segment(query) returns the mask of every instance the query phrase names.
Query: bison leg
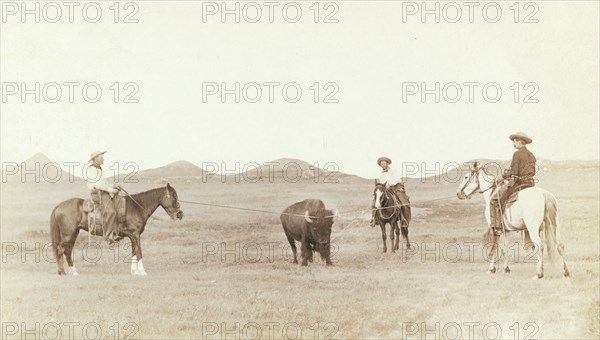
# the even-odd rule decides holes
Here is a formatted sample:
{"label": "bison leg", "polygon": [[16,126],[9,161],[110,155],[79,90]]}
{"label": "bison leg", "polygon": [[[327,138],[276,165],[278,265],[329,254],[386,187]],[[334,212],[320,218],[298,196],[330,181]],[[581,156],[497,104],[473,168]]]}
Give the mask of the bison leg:
{"label": "bison leg", "polygon": [[297,249],[294,238],[286,231],[285,232],[286,236],[291,247],[293,253],[294,259],[293,263],[296,264],[298,263],[297,254]]}
{"label": "bison leg", "polygon": [[329,243],[330,244],[322,245],[319,248],[319,252],[322,258],[324,258],[326,265],[332,265],[332,263],[330,259],[331,244]]}
{"label": "bison leg", "polygon": [[308,243],[307,242],[308,259],[309,262],[313,262],[314,260],[314,250],[316,250],[316,249],[312,244]]}
{"label": "bison leg", "polygon": [[303,266],[307,266],[308,264],[309,251],[308,248],[307,241],[306,239],[302,239],[301,242],[301,253],[302,261],[301,265]]}

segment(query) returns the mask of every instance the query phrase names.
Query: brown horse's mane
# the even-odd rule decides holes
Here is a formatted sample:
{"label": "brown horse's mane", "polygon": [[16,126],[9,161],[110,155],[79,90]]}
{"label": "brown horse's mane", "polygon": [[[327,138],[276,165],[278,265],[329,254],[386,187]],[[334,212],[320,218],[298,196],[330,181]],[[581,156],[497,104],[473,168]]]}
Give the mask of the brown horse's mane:
{"label": "brown horse's mane", "polygon": [[[145,207],[151,206],[154,203],[159,201],[165,193],[165,190],[167,190],[167,187],[160,187],[152,189],[140,193],[132,194],[131,197],[141,205]],[[175,191],[171,188],[168,192],[176,197]],[[134,202],[132,206],[137,206]]]}

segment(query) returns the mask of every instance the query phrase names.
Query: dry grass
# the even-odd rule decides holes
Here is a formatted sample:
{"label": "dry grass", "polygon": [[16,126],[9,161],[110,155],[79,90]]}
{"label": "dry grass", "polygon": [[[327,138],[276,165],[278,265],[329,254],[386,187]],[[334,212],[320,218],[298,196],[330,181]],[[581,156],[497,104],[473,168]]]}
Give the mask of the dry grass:
{"label": "dry grass", "polygon": [[[546,277],[539,281],[531,281],[536,264],[527,262],[528,253],[521,249],[510,274],[486,275],[487,264],[481,255],[482,245],[476,245],[471,257],[466,244],[480,241],[485,230],[481,197],[465,202],[454,199],[425,202],[431,199],[453,195],[458,184],[411,183],[408,189],[415,207],[415,216],[410,229],[410,237],[416,249],[413,253],[381,254],[381,230],[368,228],[369,213],[346,214],[334,224],[334,267],[326,267],[318,258],[306,268],[291,264],[291,254],[277,215],[220,209],[181,204],[186,214],[182,222],[171,222],[160,209],[149,222],[142,240],[147,277],[129,276],[129,245],[121,243],[117,249],[101,245],[102,254],[95,262],[84,258],[88,234],[81,232],[75,252],[76,265],[81,275],[77,277],[59,277],[50,252],[43,249],[49,241],[48,220],[51,209],[62,199],[85,195],[85,190],[75,185],[2,185],[2,277],[1,300],[2,338],[20,338],[26,329],[52,338],[54,322],[60,326],[63,338],[68,338],[68,322],[75,322],[73,338],[81,338],[84,331],[93,339],[98,326],[103,338],[226,338],[254,337],[258,326],[264,338],[282,338],[284,329],[292,339],[299,328],[302,338],[421,338],[427,329],[431,335],[454,337],[458,329],[464,337],[482,338],[484,329],[491,338],[499,329],[503,338],[600,338],[599,311],[598,168],[582,170],[565,185],[563,174],[549,173],[540,175],[540,185],[556,194],[561,206],[562,233],[567,249],[567,260],[574,278],[565,281],[557,264],[546,263]],[[280,211],[293,202],[311,197],[322,198],[327,206],[341,211],[362,210],[369,206],[371,184],[213,184],[175,185],[181,199]],[[129,185],[132,193],[153,187]],[[17,254],[11,254],[14,244],[19,248]],[[23,253],[23,246],[35,250]],[[454,246],[463,252],[457,257]]]}

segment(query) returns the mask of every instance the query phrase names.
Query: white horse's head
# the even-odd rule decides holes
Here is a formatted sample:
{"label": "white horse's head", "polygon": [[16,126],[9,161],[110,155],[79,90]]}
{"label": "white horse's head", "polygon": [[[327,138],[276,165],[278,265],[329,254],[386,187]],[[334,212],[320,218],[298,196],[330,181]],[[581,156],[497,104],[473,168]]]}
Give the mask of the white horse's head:
{"label": "white horse's head", "polygon": [[474,162],[468,174],[464,178],[459,187],[457,191],[457,197],[462,200],[465,199],[470,199],[473,194],[480,192],[481,186],[479,178],[480,173],[483,169],[483,165],[479,164],[478,162]]}

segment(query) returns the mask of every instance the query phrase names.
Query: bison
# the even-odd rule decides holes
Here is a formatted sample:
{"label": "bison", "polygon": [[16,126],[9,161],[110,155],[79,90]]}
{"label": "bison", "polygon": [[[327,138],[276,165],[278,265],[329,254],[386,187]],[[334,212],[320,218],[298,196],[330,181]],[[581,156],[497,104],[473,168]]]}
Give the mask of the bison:
{"label": "bison", "polygon": [[294,256],[294,263],[298,264],[297,255],[297,250],[295,241],[300,241],[301,245],[302,266],[307,266],[309,261],[313,262],[313,250],[318,251],[323,259],[325,259],[327,265],[331,265],[330,254],[330,240],[333,222],[338,213],[326,209],[324,204],[321,200],[315,199],[307,199],[303,201],[295,203],[285,209],[280,217],[284,231],[292,249]]}

